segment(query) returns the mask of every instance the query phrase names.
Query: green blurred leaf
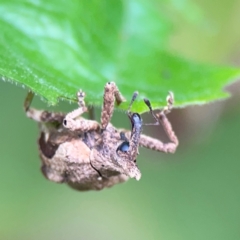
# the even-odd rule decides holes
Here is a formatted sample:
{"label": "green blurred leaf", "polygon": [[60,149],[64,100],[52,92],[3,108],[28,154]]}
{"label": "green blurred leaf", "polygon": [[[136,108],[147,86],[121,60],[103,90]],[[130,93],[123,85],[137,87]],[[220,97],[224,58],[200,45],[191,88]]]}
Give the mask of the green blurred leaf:
{"label": "green blurred leaf", "polygon": [[[0,27],[1,31],[0,40],[0,71],[1,79],[18,82],[29,88],[37,94],[43,97],[51,104],[56,104],[59,98],[73,100],[78,89],[81,88],[88,93],[86,101],[90,104],[101,105],[103,88],[107,81],[115,81],[125,97],[129,100],[136,89],[140,92],[140,96],[150,98],[154,108],[164,106],[168,90],[174,91],[176,102],[175,106],[181,106],[189,104],[203,103],[227,96],[221,89],[240,75],[240,69],[224,67],[215,67],[194,63],[173,55],[167,51],[167,45],[171,30],[171,21],[164,12],[164,6],[168,1],[162,2],[154,0],[149,1],[139,0],[94,0],[88,1],[42,0],[38,1],[30,0],[23,1],[11,0],[1,0],[0,7]],[[148,110],[140,97],[132,109],[141,112]],[[125,110],[128,104],[124,103],[121,107]]]}

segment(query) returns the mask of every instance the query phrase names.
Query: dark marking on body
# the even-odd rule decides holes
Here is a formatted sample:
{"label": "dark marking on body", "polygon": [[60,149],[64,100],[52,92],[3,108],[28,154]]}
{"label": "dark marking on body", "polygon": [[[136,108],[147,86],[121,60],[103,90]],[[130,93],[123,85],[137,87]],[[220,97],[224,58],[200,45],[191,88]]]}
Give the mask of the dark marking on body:
{"label": "dark marking on body", "polygon": [[49,141],[45,141],[45,134],[43,133],[41,133],[41,135],[39,139],[39,146],[41,151],[47,158],[51,159],[55,154],[59,146],[58,144],[53,144]]}

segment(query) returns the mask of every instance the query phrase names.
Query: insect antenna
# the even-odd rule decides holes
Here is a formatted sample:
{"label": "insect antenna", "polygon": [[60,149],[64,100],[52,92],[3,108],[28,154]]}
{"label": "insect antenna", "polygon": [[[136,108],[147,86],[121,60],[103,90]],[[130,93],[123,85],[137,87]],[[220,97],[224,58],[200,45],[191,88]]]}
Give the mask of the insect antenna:
{"label": "insect antenna", "polygon": [[159,125],[159,123],[158,119],[154,113],[152,109],[152,107],[150,101],[146,98],[144,98],[144,102],[147,106],[148,107],[151,114],[156,121],[155,123],[148,123],[143,125]]}
{"label": "insect antenna", "polygon": [[130,110],[134,101],[135,101],[138,95],[138,93],[136,90],[133,94],[132,98],[127,111],[128,115],[130,115]]}

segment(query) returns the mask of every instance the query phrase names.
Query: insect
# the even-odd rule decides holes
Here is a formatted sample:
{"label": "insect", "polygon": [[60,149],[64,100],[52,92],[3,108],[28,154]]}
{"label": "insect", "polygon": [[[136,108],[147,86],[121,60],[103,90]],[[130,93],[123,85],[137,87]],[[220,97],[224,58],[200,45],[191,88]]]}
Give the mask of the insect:
{"label": "insect", "polygon": [[166,116],[171,110],[174,101],[173,94],[170,92],[167,98],[167,105],[160,113],[154,114],[149,99],[144,99],[145,104],[147,105],[155,121],[154,125],[162,125],[170,141],[169,143],[164,143],[157,139],[141,134],[143,124],[141,116],[137,113],[132,113],[130,109],[138,94],[137,92],[134,93],[128,109],[127,114],[131,123],[131,130],[117,129],[110,123],[114,108],[115,100],[118,105],[125,100],[114,82],[107,82],[104,89],[103,102],[100,122],[86,119],[80,116],[88,110],[84,102],[85,94],[81,89],[77,94],[78,102],[78,108],[67,114],[44,111],[35,109],[30,107],[34,94],[29,92],[24,103],[24,108],[27,116],[39,123],[40,132],[40,136],[38,141],[40,156],[42,163],[41,170],[45,177],[54,182],[67,184],[71,187],[79,191],[92,190],[100,190],[106,187],[110,187],[118,183],[124,182],[130,178],[141,179],[141,173],[136,162],[139,146],[142,146],[153,150],[174,153],[178,145],[178,140]]}

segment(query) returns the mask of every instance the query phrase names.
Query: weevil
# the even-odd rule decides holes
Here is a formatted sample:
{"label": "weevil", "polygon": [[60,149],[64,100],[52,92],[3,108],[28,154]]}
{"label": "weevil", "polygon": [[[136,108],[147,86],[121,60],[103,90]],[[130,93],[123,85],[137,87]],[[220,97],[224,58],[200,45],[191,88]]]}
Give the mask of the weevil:
{"label": "weevil", "polygon": [[140,146],[154,150],[169,153],[174,153],[178,145],[178,140],[166,115],[172,109],[174,98],[172,93],[170,92],[167,98],[167,104],[161,112],[154,114],[149,99],[144,99],[145,104],[147,105],[155,121],[154,125],[162,125],[170,141],[169,143],[164,143],[157,139],[142,134],[143,122],[141,116],[137,113],[129,111],[138,94],[135,91],[128,108],[127,115],[131,124],[131,130],[119,129],[115,128],[110,122],[113,114],[115,101],[118,106],[125,100],[114,82],[107,82],[104,89],[103,102],[100,124],[96,121],[83,118],[82,114],[88,111],[85,101],[85,93],[81,90],[77,91],[78,108],[67,114],[40,110],[30,107],[34,94],[29,92],[24,103],[24,108],[27,116],[39,123],[40,135],[38,142],[40,156],[42,164],[41,168],[42,172],[47,179],[57,183],[66,183],[71,187],[79,191],[94,190],[100,190],[128,180],[130,178],[141,179],[141,173],[136,162]]}

